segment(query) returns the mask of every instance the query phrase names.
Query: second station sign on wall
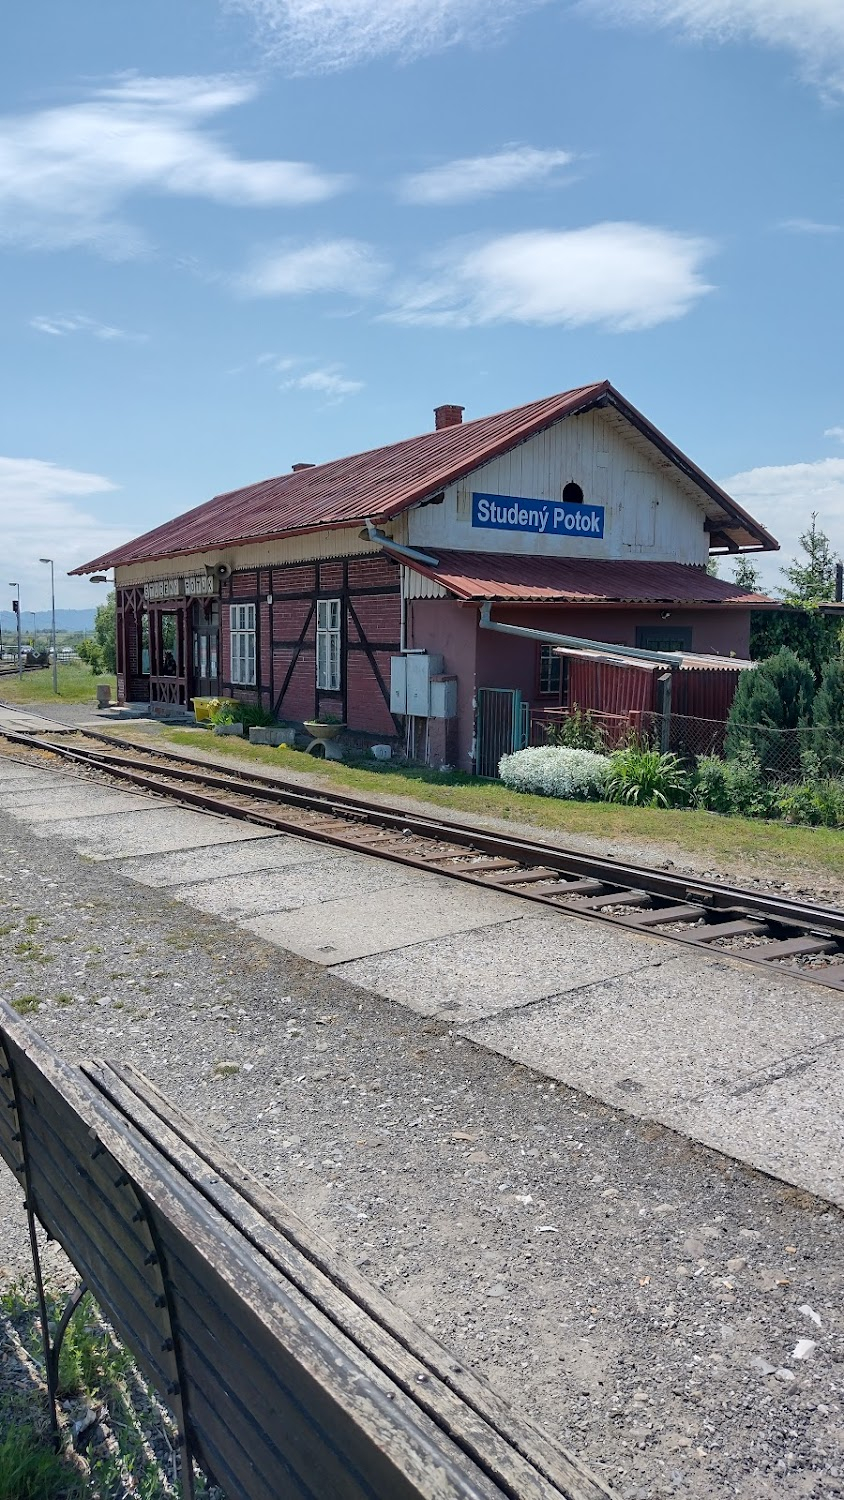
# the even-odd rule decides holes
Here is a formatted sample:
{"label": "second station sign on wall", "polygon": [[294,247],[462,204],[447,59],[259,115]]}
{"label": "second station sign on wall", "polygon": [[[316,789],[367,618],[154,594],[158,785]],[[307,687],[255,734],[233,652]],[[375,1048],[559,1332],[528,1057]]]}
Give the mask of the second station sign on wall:
{"label": "second station sign on wall", "polygon": [[143,598],[148,602],[168,599],[199,598],[217,595],[218,589],[218,581],[214,574],[203,574],[192,576],[154,580],[143,585]]}

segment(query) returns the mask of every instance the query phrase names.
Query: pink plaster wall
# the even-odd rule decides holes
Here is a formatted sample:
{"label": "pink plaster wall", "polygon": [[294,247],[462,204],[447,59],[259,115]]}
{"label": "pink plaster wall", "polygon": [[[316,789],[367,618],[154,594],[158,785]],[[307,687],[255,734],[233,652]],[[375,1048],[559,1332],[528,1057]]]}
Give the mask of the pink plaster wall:
{"label": "pink plaster wall", "polygon": [[692,651],[729,656],[731,652],[743,659],[749,658],[750,611],[714,608],[695,609],[672,608],[669,620],[662,620],[660,608],[627,607],[604,609],[492,605],[492,616],[495,621],[580,636],[607,643],[635,646],[637,626],[678,627],[692,628]]}
{"label": "pink plaster wall", "polygon": [[[526,702],[537,703],[537,642],[479,629],[477,608],[446,599],[409,601],[407,645],[443,655],[445,672],[458,678],[457,760],[461,769],[471,770],[474,735],[475,697],[477,687],[505,687],[518,689]],[[710,609],[672,609],[669,621],[662,620],[659,608],[582,609],[493,605],[492,614],[495,621],[563,634],[576,635],[612,644],[636,645],[636,626],[681,626],[692,629],[692,649],[698,652],[749,657],[749,611]]]}
{"label": "pink plaster wall", "polygon": [[460,769],[471,770],[474,735],[477,630],[477,609],[462,607],[453,599],[407,601],[407,646],[443,655],[443,674],[457,677],[458,682],[457,743],[457,763]]}

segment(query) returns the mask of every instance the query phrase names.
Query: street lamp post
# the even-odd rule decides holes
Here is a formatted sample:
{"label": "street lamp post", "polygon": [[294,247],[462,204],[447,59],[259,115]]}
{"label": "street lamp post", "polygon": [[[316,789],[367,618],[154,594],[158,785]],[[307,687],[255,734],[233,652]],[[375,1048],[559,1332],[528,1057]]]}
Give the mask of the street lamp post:
{"label": "street lamp post", "polygon": [[16,616],[18,669],[19,680],[22,680],[21,628],[20,601],[20,587],[19,583],[10,583],[9,587],[17,590],[17,599],[13,603],[13,608]]}
{"label": "street lamp post", "polygon": [[53,694],[58,696],[57,667],[56,632],[55,603],[54,566],[54,559],[41,558],[40,563],[49,564],[51,569],[51,602],[52,618],[51,625]]}

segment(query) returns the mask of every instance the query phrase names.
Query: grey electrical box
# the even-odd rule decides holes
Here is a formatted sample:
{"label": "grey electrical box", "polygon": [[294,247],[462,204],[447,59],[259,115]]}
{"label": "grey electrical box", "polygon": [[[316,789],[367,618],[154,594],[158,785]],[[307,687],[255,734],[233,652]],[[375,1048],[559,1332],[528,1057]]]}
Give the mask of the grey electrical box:
{"label": "grey electrical box", "polygon": [[431,715],[431,679],[442,674],[443,658],[437,654],[420,652],[391,657],[391,687],[390,700],[391,712],[427,718]]}
{"label": "grey electrical box", "polygon": [[436,719],[454,719],[457,714],[457,677],[439,676],[433,678],[430,685],[430,708],[429,717]]}
{"label": "grey electrical box", "polygon": [[430,714],[430,689],[432,676],[442,673],[443,661],[441,656],[427,653],[407,655],[407,714],[427,718]]}
{"label": "grey electrical box", "polygon": [[397,715],[405,715],[407,711],[407,656],[392,656],[390,662],[390,712]]}

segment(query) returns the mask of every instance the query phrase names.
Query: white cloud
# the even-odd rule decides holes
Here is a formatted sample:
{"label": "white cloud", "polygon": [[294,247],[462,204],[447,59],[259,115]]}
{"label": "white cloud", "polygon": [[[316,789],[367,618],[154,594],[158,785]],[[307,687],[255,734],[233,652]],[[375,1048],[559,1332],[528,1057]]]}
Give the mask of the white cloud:
{"label": "white cloud", "polygon": [[81,333],[105,342],[147,342],[148,335],[132,333],[112,325],[102,324],[84,315],[72,314],[52,317],[39,315],[30,319],[30,326],[36,331],[54,337],[65,337],[77,333]]}
{"label": "white cloud", "polygon": [[295,389],[300,391],[324,396],[335,401],[342,400],[345,396],[359,393],[364,387],[364,382],[343,377],[336,365],[309,371],[297,376],[291,377],[282,383],[281,390]]}
{"label": "white cloud", "polygon": [[844,426],[837,425],[829,428],[824,431],[824,436],[835,439],[844,443]]}
{"label": "white cloud", "polygon": [[434,274],[420,284],[403,288],[389,317],[403,323],[463,327],[504,322],[577,327],[592,324],[609,331],[624,332],[642,330],[684,315],[710,288],[700,275],[700,265],[713,248],[707,241],[670,231],[632,223],[606,223],[569,231],[530,231],[499,237],[474,245],[458,245],[442,253]]}
{"label": "white cloud", "polygon": [[258,24],[268,50],[295,70],[338,70],[383,55],[399,55],[403,61],[457,44],[487,39],[500,33],[511,20],[549,0],[222,0],[231,8],[250,14]]}
{"label": "white cloud", "polygon": [[746,40],[788,50],[798,57],[804,77],[834,92],[844,90],[844,7],[839,0],[580,0],[583,8],[620,18],[675,28],[695,39],[712,38],[717,41]]}
{"label": "white cloud", "polygon": [[256,258],[248,269],[235,278],[235,285],[244,295],[260,297],[308,294],[318,292],[345,292],[354,296],[369,295],[382,280],[386,269],[372,246],[352,238],[320,241],[299,247],[284,246],[265,252]]}
{"label": "white cloud", "polygon": [[784,584],[780,568],[799,553],[799,536],[807,527],[813,512],[817,512],[819,525],[830,537],[834,552],[844,552],[844,458],[829,458],[820,460],[777,466],[763,466],[736,474],[722,481],[722,487],[778,538],[781,544],[781,554],[762,554],[752,560],[760,569],[767,588],[779,588]]}
{"label": "white cloud", "polygon": [[226,7],[246,13],[255,20],[267,50],[291,70],[329,70],[350,67],[380,56],[395,55],[404,61],[454,45],[482,42],[501,34],[514,19],[553,2],[561,9],[575,3],[582,12],[673,28],[695,39],[745,40],[784,49],[798,57],[803,75],[836,93],[844,89],[844,8],[839,0],[221,0]]}
{"label": "white cloud", "polygon": [[345,186],[345,179],[323,173],[307,163],[278,160],[249,160],[233,154],[206,126],[213,117],[254,97],[255,84],[228,78],[124,78],[94,92],[84,101],[36,113],[0,118],[0,238],[43,248],[88,244],[117,257],[138,254],[144,247],[143,234],[119,218],[125,199],[140,193],[195,197],[229,205],[259,207],[308,204],[322,201]]}
{"label": "white cloud", "polygon": [[573,154],[565,150],[514,146],[491,155],[459,159],[403,178],[399,186],[399,195],[404,201],[424,205],[443,205],[469,201],[496,193],[542,183],[574,160]]}
{"label": "white cloud", "polygon": [[824,236],[829,235],[836,235],[842,233],[842,226],[835,224],[827,223],[804,218],[794,218],[782,222],[778,227],[784,230],[793,233]]}
{"label": "white cloud", "polygon": [[[87,580],[67,579],[66,571],[128,539],[132,530],[107,524],[96,513],[78,504],[83,497],[111,494],[119,487],[101,475],[69,469],[42,460],[0,457],[0,510],[4,542],[5,579],[20,582],[22,611],[47,608],[50,602],[50,570],[37,560],[44,554],[54,558],[57,605],[84,608],[102,601],[102,591],[96,594]],[[103,509],[111,511],[111,501]]]}

